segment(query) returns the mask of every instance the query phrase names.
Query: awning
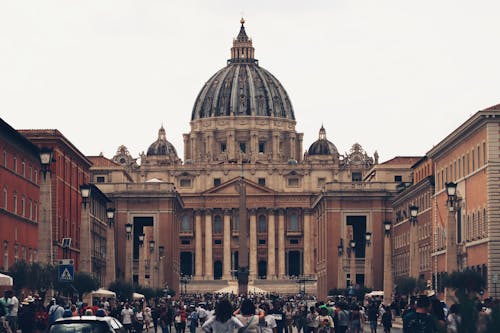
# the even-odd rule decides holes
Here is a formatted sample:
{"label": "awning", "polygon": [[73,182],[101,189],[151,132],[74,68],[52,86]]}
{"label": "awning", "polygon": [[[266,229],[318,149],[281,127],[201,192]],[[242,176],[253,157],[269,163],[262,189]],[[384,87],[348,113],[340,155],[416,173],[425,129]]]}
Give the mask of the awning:
{"label": "awning", "polygon": [[92,292],[92,296],[102,297],[111,298],[116,298],[116,293],[112,291],[101,288],[97,290]]}
{"label": "awning", "polygon": [[13,278],[10,276],[3,274],[0,273],[0,286],[13,286]]}
{"label": "awning", "polygon": [[134,300],[138,300],[145,299],[145,296],[142,294],[134,292],[133,294],[133,298]]}

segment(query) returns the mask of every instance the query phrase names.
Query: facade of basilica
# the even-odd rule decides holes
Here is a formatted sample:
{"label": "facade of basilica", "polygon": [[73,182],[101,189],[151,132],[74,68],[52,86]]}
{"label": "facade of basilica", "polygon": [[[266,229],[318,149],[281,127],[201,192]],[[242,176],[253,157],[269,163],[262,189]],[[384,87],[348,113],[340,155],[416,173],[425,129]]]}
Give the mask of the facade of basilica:
{"label": "facade of basilica", "polygon": [[[256,60],[252,40],[246,35],[243,19],[239,33],[234,40],[228,64],[212,76],[204,85],[195,101],[190,120],[190,132],[184,135],[184,155],[182,159],[169,141],[163,125],[158,132],[158,138],[139,158],[132,157],[125,146],[120,146],[112,159],[101,156],[88,157],[94,165],[90,168],[91,181],[114,202],[115,210],[115,240],[117,277],[156,287],[179,287],[179,282],[188,283],[188,291],[213,291],[231,287],[234,283],[239,260],[238,253],[240,241],[247,242],[249,251],[250,290],[295,292],[300,288],[296,281],[303,281],[307,291],[326,296],[329,289],[358,284],[378,289],[383,289],[384,273],[384,222],[392,219],[392,199],[398,191],[397,185],[411,182],[411,166],[418,161],[418,157],[398,157],[381,164],[375,151],[372,157],[356,142],[346,154],[340,154],[321,125],[318,140],[304,151],[303,134],[296,131],[297,122],[290,98],[281,83]],[[239,221],[239,192],[237,186],[241,178],[245,181],[248,221]],[[239,227],[243,222],[249,227],[248,239],[239,239]]]}

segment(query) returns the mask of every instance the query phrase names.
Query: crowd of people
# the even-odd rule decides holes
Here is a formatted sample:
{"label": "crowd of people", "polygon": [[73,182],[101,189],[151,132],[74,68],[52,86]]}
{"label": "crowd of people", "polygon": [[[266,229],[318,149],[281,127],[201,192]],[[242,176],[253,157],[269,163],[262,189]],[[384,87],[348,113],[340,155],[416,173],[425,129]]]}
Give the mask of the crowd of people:
{"label": "crowd of people", "polygon": [[[407,303],[403,310],[397,302],[387,306],[376,300],[372,300],[363,304],[355,299],[332,299],[326,302],[316,300],[312,297],[306,298],[300,295],[282,297],[276,294],[250,294],[244,297],[233,294],[203,294],[185,295],[177,300],[167,297],[148,300],[131,300],[99,299],[93,304],[87,304],[76,298],[52,298],[46,306],[41,298],[29,296],[20,302],[12,291],[7,291],[0,300],[0,316],[2,320],[2,332],[15,333],[19,330],[23,333],[44,333],[49,325],[59,318],[84,315],[103,316],[111,316],[120,320],[128,333],[186,333],[195,333],[200,327],[203,332],[212,333],[227,333],[236,331],[240,333],[361,333],[366,323],[372,333],[377,333],[377,328],[382,327],[385,333],[390,333],[396,315],[401,316],[403,333],[435,333],[439,332],[458,333],[462,321],[458,304],[454,304],[449,309],[435,297],[420,296]],[[491,302],[483,302],[477,308],[479,320],[477,328],[478,332],[484,332],[489,312],[495,304]]]}

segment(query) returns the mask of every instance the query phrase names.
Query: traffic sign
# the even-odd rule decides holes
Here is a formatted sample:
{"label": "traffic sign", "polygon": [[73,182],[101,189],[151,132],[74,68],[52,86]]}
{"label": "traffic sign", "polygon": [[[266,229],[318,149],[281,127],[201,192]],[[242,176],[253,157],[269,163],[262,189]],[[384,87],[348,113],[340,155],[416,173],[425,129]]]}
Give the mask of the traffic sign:
{"label": "traffic sign", "polygon": [[58,267],[58,280],[61,282],[72,282],[74,279],[74,269],[73,262],[71,259],[71,263],[67,262],[64,260],[60,260],[60,263]]}

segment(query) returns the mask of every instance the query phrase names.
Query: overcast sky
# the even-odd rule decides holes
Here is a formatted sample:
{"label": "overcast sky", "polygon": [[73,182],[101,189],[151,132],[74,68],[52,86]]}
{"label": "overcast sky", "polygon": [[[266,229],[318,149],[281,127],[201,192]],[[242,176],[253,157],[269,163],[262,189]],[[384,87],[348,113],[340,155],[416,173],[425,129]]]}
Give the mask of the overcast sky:
{"label": "overcast sky", "polygon": [[317,139],[319,128],[324,124],[328,137],[342,154],[358,141],[371,156],[377,149],[382,162],[398,155],[422,155],[478,110],[500,103],[500,1],[420,0],[353,0],[331,1],[211,0],[200,1],[136,0],[81,0],[1,0],[0,5],[0,117],[16,129],[37,128],[57,128],[86,155],[103,154],[111,159],[120,144],[126,145],[135,158],[157,139],[158,128],[164,124],[168,137],[183,159],[183,133],[188,133],[190,117],[195,99],[203,85],[215,72],[226,65],[233,38],[238,34],[241,15],[246,19],[246,31],[253,41],[259,63],[281,81],[293,103],[298,131],[304,133],[304,150]]}

